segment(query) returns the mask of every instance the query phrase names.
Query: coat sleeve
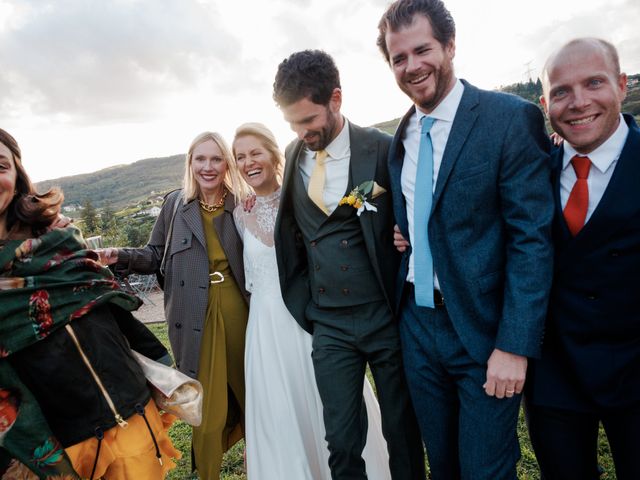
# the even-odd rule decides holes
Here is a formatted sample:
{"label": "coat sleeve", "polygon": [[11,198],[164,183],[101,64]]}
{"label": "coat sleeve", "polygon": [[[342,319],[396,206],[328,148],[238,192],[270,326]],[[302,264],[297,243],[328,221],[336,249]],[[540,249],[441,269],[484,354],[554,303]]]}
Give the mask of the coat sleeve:
{"label": "coat sleeve", "polygon": [[149,240],[146,246],[139,248],[123,248],[118,251],[118,260],[115,267],[116,273],[126,276],[132,273],[143,274],[151,274],[157,272],[161,265],[170,224],[173,216],[175,203],[178,201],[181,194],[181,189],[168,195],[164,203],[161,211],[155,223]]}
{"label": "coat sleeve", "polygon": [[501,158],[499,181],[500,209],[507,236],[505,248],[506,263],[504,271],[504,300],[502,314],[498,329],[495,347],[508,352],[531,357],[538,356],[553,272],[553,249],[551,237],[551,224],[554,212],[554,203],[551,182],[551,168],[548,151],[550,147],[541,112],[534,104],[524,103],[514,114],[508,129]]}

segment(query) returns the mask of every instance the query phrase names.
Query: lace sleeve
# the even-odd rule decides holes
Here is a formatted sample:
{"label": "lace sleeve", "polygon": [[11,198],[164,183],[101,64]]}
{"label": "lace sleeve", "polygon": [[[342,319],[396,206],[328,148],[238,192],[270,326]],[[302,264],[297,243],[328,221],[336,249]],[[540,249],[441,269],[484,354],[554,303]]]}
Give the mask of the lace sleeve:
{"label": "lace sleeve", "polygon": [[235,208],[233,212],[234,221],[238,232],[244,243],[245,240],[245,230],[246,226],[244,209],[242,204],[238,204]]}

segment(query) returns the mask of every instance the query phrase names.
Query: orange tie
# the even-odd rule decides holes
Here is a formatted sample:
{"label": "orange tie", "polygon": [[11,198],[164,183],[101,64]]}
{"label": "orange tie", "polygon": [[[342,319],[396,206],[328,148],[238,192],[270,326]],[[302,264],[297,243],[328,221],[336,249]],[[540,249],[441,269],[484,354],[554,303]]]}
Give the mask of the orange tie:
{"label": "orange tie", "polygon": [[575,155],[571,160],[572,165],[575,171],[577,178],[571,191],[563,212],[568,227],[572,235],[576,236],[583,226],[586,218],[588,208],[589,196],[587,178],[588,178],[591,162],[588,157],[580,156]]}

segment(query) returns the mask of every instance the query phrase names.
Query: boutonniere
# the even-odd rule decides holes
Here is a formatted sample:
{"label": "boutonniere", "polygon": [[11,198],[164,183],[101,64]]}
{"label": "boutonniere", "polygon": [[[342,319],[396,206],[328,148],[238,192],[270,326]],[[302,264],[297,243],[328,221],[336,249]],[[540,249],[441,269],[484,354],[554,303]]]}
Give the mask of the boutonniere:
{"label": "boutonniere", "polygon": [[373,180],[370,181],[365,181],[356,187],[340,200],[339,205],[347,205],[351,206],[357,210],[357,215],[360,216],[365,211],[370,211],[377,212],[377,207],[368,201],[387,191]]}

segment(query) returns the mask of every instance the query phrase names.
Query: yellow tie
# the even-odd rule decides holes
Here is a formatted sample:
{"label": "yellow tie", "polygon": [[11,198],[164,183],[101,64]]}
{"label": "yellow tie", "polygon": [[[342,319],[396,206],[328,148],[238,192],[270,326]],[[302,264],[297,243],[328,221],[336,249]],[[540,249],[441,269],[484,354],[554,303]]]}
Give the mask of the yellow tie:
{"label": "yellow tie", "polygon": [[325,162],[328,154],[327,154],[326,150],[321,150],[316,152],[315,159],[315,164],[308,185],[308,194],[310,198],[327,216],[329,213],[323,201],[323,194],[326,174],[325,167]]}

